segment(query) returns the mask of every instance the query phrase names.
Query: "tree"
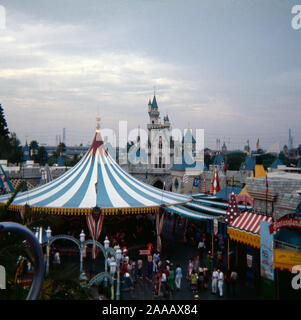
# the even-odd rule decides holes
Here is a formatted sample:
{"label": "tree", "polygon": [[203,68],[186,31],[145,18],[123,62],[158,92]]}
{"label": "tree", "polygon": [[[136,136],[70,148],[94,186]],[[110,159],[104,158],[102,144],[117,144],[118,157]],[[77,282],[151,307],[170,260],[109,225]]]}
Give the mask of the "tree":
{"label": "tree", "polygon": [[7,159],[12,163],[20,163],[22,160],[22,148],[21,144],[16,135],[17,134],[13,132],[10,137],[9,140],[9,148],[10,150],[8,154]]}
{"label": "tree", "polygon": [[37,141],[36,140],[32,140],[34,141],[31,141],[29,145],[30,154],[31,158],[35,161],[33,162],[38,162],[38,151],[39,145]]}
{"label": "tree", "polygon": [[10,148],[9,141],[9,128],[8,130],[6,119],[5,121],[4,111],[1,104],[0,105],[0,158],[6,158],[6,154],[8,153]]}
{"label": "tree", "polygon": [[277,158],[278,157],[273,154],[269,153],[262,155],[261,156],[262,160],[262,164],[263,164],[265,170],[270,167]]}
{"label": "tree", "polygon": [[57,147],[56,152],[57,156],[61,155],[62,153],[66,151],[66,146],[62,141]]}
{"label": "tree", "polygon": [[41,165],[45,165],[47,163],[48,159],[48,154],[44,146],[42,146],[38,148],[38,161]]}
{"label": "tree", "polygon": [[246,154],[245,153],[240,151],[235,151],[237,152],[232,152],[227,155],[227,169],[229,170],[233,170],[237,171],[240,170],[240,165],[241,167],[242,162],[244,162],[246,158]]}

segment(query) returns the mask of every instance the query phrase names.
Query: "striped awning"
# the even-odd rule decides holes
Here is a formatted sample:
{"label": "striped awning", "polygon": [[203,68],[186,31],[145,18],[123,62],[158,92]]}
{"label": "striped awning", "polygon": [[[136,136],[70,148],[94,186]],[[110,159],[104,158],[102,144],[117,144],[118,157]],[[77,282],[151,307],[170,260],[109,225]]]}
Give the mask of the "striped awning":
{"label": "striped awning", "polygon": [[230,223],[230,224],[227,228],[227,232],[231,240],[233,240],[252,246],[256,248],[260,248],[260,222],[264,221],[269,222],[273,221],[272,217],[265,216],[256,214],[251,212],[243,212],[243,213]]}
{"label": "striped awning", "polygon": [[[202,199],[194,199],[194,202],[200,203],[206,205],[219,207],[228,208],[229,204],[228,203],[208,200]],[[238,209],[243,210],[248,209],[246,210],[251,210],[253,208],[252,206],[238,205]]]}
{"label": "striped awning", "polygon": [[247,232],[251,232],[257,234],[261,233],[260,232],[260,222],[262,221],[271,222],[273,221],[272,217],[265,216],[256,214],[251,212],[244,212],[233,221],[230,223],[230,227],[239,229]]}
{"label": "striped awning", "polygon": [[191,210],[180,205],[178,205],[174,206],[166,207],[165,210],[171,213],[177,214],[184,217],[189,218],[201,220],[212,220],[216,217],[208,215],[192,210]]}
{"label": "striped awning", "polygon": [[189,206],[187,207],[203,212],[218,215],[226,215],[226,210],[224,210],[207,205],[204,204],[204,205],[197,203],[193,202],[189,202],[185,204],[185,206]]}
{"label": "striped awning", "polygon": [[[191,197],[158,189],[134,178],[121,168],[110,155],[105,148],[99,130],[96,130],[95,136],[90,149],[77,165],[58,178],[50,182],[32,190],[20,193],[16,197],[11,205],[11,209],[19,210],[26,205],[30,206],[32,210],[57,214],[76,214],[85,215],[90,213],[92,209],[96,206],[102,209],[103,214],[120,214],[144,213],[156,211],[162,205],[166,206],[185,203],[191,200]],[[0,203],[4,203],[9,199],[9,195],[0,197]]]}

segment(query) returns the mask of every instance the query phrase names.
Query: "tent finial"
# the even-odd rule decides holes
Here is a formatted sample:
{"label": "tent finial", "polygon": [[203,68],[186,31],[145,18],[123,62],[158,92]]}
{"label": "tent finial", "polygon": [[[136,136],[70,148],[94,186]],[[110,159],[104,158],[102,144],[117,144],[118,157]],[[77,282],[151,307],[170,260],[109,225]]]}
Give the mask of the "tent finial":
{"label": "tent finial", "polygon": [[101,118],[100,117],[96,117],[96,131],[99,132],[100,130],[100,122]]}

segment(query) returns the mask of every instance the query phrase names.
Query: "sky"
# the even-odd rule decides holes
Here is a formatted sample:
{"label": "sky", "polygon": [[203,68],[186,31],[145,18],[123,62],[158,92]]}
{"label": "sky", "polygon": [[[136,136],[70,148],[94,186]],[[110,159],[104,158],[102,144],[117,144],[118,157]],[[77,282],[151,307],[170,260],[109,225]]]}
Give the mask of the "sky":
{"label": "sky", "polygon": [[36,140],[41,144],[55,145],[57,136],[66,128],[66,143],[70,145],[89,144],[93,137],[97,115],[101,115],[101,127],[115,129],[118,134],[118,121],[127,121],[129,130],[138,127],[145,128],[148,121],[148,102],[155,90],[161,118],[168,113],[173,128],[205,129],[205,146],[215,148],[217,139],[225,141],[229,149],[243,148],[248,139],[253,150],[259,137],[262,148],[268,149],[277,142],[281,148],[288,143],[288,131],[291,127],[295,146],[301,145],[301,30],[292,29],[292,7],[301,3],[297,0],[116,0],[0,0],[0,8],[5,9],[5,28],[0,29],[0,99],[10,131],[16,133],[21,142]]}

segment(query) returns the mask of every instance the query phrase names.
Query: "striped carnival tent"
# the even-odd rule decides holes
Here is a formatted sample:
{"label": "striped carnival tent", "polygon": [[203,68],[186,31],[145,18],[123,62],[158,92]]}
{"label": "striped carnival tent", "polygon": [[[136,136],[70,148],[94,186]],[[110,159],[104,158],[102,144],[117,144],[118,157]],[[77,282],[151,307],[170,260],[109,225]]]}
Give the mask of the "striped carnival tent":
{"label": "striped carnival tent", "polygon": [[244,212],[240,215],[228,225],[227,229],[230,239],[252,246],[256,248],[260,248],[260,223],[263,221],[269,222],[273,222],[272,217],[257,214],[250,212]]}
{"label": "striped carnival tent", "polygon": [[[106,215],[125,214],[135,214],[154,213],[158,212],[160,207],[186,203],[192,199],[191,197],[158,189],[142,182],[131,176],[118,165],[106,150],[99,130],[97,128],[92,145],[84,157],[76,165],[61,176],[56,179],[37,188],[17,194],[9,209],[19,212],[29,206],[33,212],[43,212],[51,214],[74,215],[83,215],[87,216],[93,213],[93,208],[100,208],[102,216]],[[0,197],[0,205],[5,203],[9,198],[8,194]]]}

